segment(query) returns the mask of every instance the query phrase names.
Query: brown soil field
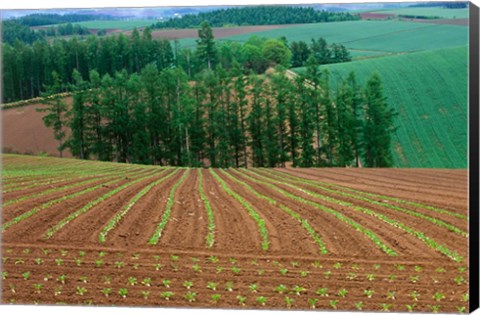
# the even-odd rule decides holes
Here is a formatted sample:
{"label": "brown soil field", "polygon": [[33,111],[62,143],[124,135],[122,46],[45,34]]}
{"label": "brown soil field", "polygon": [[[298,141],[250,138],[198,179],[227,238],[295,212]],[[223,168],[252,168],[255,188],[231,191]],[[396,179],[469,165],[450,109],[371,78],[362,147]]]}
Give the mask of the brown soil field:
{"label": "brown soil field", "polygon": [[[464,312],[468,306],[468,223],[467,170],[404,169],[244,169],[236,170],[167,168],[4,154],[3,188],[4,196],[2,235],[2,303],[196,307],[346,310],[386,310],[403,312],[411,308],[416,311]],[[207,243],[207,236],[213,237],[213,243]]]}
{"label": "brown soil field", "polygon": [[[235,35],[252,33],[269,30],[290,27],[295,25],[289,24],[291,25],[266,25],[250,26],[228,27],[216,27],[212,28],[213,34],[215,38],[222,38],[231,36]],[[167,29],[163,30],[155,30],[151,33],[153,38],[177,39],[188,38],[198,38],[198,29]],[[125,31],[124,34],[130,36],[132,31]]]}
{"label": "brown soil field", "polygon": [[468,26],[469,24],[469,20],[468,18],[464,19],[414,19],[402,18],[403,21],[408,21],[418,23],[440,24],[449,25],[457,25]]}
{"label": "brown soil field", "polygon": [[[58,148],[58,143],[54,138],[52,130],[44,125],[42,118],[46,113],[41,112],[37,112],[36,108],[42,108],[43,104],[33,104],[26,106],[2,110],[1,116],[2,134],[2,152],[8,152],[26,154],[35,154],[46,153],[52,156],[59,156]],[[69,150],[63,150],[64,157],[71,157]],[[65,99],[69,105],[71,102],[71,98]]]}
{"label": "brown soil field", "polygon": [[360,16],[362,20],[384,20],[393,17],[395,17],[395,14],[385,14],[381,13],[363,12],[365,13],[360,13]]}

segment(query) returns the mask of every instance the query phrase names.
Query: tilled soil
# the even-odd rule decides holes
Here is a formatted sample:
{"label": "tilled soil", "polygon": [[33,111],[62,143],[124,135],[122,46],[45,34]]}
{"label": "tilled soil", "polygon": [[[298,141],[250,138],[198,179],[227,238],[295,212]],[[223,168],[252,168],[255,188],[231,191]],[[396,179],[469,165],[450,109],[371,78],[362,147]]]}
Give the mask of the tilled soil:
{"label": "tilled soil", "polygon": [[[82,195],[48,207],[13,225],[3,232],[2,303],[78,304],[147,306],[295,309],[379,310],[461,312],[468,304],[468,266],[466,260],[456,261],[421,238],[426,237],[452,252],[467,257],[468,237],[448,230],[440,221],[467,234],[467,172],[463,170],[329,169],[227,170],[229,177],[221,170],[213,170],[238,197],[228,194],[209,170],[202,169],[202,186],[213,212],[215,224],[213,247],[207,247],[208,221],[207,210],[200,194],[198,170],[192,169],[175,193],[169,219],[157,245],[149,245],[148,241],[165,214],[171,190],[187,170],[163,169],[132,170],[116,177],[109,167],[108,171],[98,173],[98,180],[64,191],[65,196],[112,180],[117,181]],[[64,182],[7,193],[9,201],[29,194],[33,197],[7,207],[3,223],[62,195],[54,192],[34,197],[43,190],[53,189],[74,183],[75,177]],[[133,184],[88,209],[48,239],[44,237],[47,230],[90,202],[127,183]],[[99,242],[99,234],[110,220],[121,214],[121,218],[108,234],[105,244]],[[31,185],[29,175],[6,178],[9,187]],[[262,220],[270,241],[268,250],[262,249],[262,238],[257,220]],[[396,221],[405,229],[363,212],[363,208]],[[170,175],[133,203],[134,198],[148,185]],[[323,254],[305,223],[321,238],[327,252]],[[363,231],[337,218],[330,210],[361,225]],[[390,256],[365,232],[374,233],[375,239],[394,251]],[[20,163],[20,159],[7,157],[3,163]],[[246,207],[251,207],[259,217],[255,218]],[[173,292],[168,301],[164,292]],[[284,209],[296,213],[296,219]]]}

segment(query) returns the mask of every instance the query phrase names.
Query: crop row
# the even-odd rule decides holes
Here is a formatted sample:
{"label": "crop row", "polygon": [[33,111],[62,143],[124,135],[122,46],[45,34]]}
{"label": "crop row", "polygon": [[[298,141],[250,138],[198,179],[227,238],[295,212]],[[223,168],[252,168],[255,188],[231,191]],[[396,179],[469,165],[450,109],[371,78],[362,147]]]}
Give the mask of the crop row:
{"label": "crop row", "polygon": [[12,226],[26,219],[43,210],[47,209],[52,206],[59,203],[67,200],[72,199],[90,192],[94,191],[102,186],[112,184],[120,180],[121,179],[117,179],[104,183],[100,184],[69,195],[65,196],[49,201],[22,214],[3,224],[1,228],[2,232],[6,230]]}
{"label": "crop row", "polygon": [[[173,208],[175,197],[175,193],[178,188],[187,177],[189,175],[190,169],[187,169],[179,180],[175,184],[170,191],[168,198],[166,207],[161,221],[156,228],[153,235],[148,242],[151,245],[156,245],[161,237],[162,233],[168,222],[170,217],[172,206]],[[178,167],[175,171],[179,170]]]}
{"label": "crop row", "polygon": [[[290,182],[295,182],[318,188],[324,191],[337,195],[359,200],[364,201],[368,203],[380,206],[408,214],[409,215],[423,219],[432,223],[440,227],[445,228],[448,230],[465,237],[468,237],[468,233],[442,220],[432,217],[423,214],[418,212],[406,209],[393,205],[383,202],[381,202],[364,197],[344,192],[323,187],[318,184],[313,184],[309,182],[305,182],[300,180],[290,180]],[[277,178],[279,178],[279,176],[272,175]]]}
{"label": "crop row", "polygon": [[99,242],[102,243],[106,241],[106,236],[118,223],[127,213],[135,204],[136,202],[146,194],[155,186],[163,182],[177,173],[179,169],[177,169],[166,176],[159,179],[148,185],[135,195],[124,208],[111,219],[100,233],[99,236]]}
{"label": "crop row", "polygon": [[[280,182],[272,179],[266,178],[260,175],[256,174],[258,176],[264,178],[269,181],[272,182],[285,185],[302,192],[313,197],[343,206],[347,206],[354,210],[367,214],[381,220],[394,227],[405,231],[410,234],[414,236],[423,242],[429,247],[445,255],[458,263],[464,259],[456,252],[438,243],[434,240],[426,236],[423,232],[417,231],[396,220],[390,218],[385,215],[376,212],[369,209],[353,205],[353,204],[322,195],[316,193],[284,182]],[[247,171],[254,174],[256,173],[249,171]]]}
{"label": "crop row", "polygon": [[282,210],[292,217],[297,220],[313,239],[318,246],[321,254],[327,254],[328,252],[326,247],[319,234],[315,230],[308,222],[307,220],[302,218],[298,213],[294,211],[290,208],[284,205],[279,203],[274,199],[260,193],[254,189],[249,185],[243,181],[236,178],[227,172],[222,169],[222,173],[237,183],[242,185],[250,192],[259,198],[268,201],[270,204],[278,206]]}
{"label": "crop row", "polygon": [[447,210],[416,202],[409,201],[394,197],[371,193],[351,188],[336,184],[323,182],[318,180],[311,180],[296,176],[291,175],[284,172],[263,169],[260,171],[266,172],[280,178],[288,178],[293,181],[312,184],[316,187],[320,188],[327,187],[336,188],[335,192],[340,193],[340,190],[347,191],[360,195],[392,201],[416,207],[417,208],[428,210],[439,213],[462,219],[468,220],[468,216],[467,216]]}
{"label": "crop row", "polygon": [[18,203],[23,201],[45,196],[54,193],[56,193],[80,186],[81,186],[103,179],[110,179],[119,176],[112,175],[105,177],[96,177],[94,178],[88,177],[89,179],[82,181],[77,182],[73,184],[49,189],[41,191],[41,192],[28,195],[24,195],[18,198],[6,201],[3,203],[3,207],[5,207],[13,204]]}
{"label": "crop row", "polygon": [[210,173],[220,184],[227,193],[234,198],[246,209],[250,216],[254,219],[257,224],[259,232],[262,238],[262,242],[261,246],[264,251],[268,250],[270,244],[268,232],[264,220],[259,214],[253,207],[253,206],[238,194],[229,188],[227,184],[218,176],[213,169],[209,169]]}
{"label": "crop row", "polygon": [[372,240],[375,245],[390,256],[396,256],[397,254],[394,250],[381,241],[379,237],[375,233],[359,224],[359,223],[335,210],[324,206],[317,203],[300,197],[290,193],[274,185],[267,182],[256,179],[247,175],[243,173],[238,173],[254,182],[261,184],[270,188],[293,200],[309,205],[322,211],[329,214],[334,215],[338,219],[343,222],[349,225],[366,236]]}
{"label": "crop row", "polygon": [[114,189],[94,200],[89,202],[84,206],[80,209],[72,213],[63,219],[58,223],[47,231],[45,234],[45,239],[49,239],[57,232],[73,220],[83,214],[87,212],[93,207],[110,197],[129,187],[134,184],[153,177],[162,174],[168,170],[163,170],[147,176],[141,177],[125,184]]}
{"label": "crop row", "polygon": [[205,195],[203,187],[203,177],[201,169],[198,169],[198,189],[200,196],[201,200],[202,200],[207,212],[208,224],[208,232],[206,238],[206,245],[209,249],[213,246],[214,242],[214,234],[216,226],[215,227],[215,222],[213,210],[210,203],[208,199]]}

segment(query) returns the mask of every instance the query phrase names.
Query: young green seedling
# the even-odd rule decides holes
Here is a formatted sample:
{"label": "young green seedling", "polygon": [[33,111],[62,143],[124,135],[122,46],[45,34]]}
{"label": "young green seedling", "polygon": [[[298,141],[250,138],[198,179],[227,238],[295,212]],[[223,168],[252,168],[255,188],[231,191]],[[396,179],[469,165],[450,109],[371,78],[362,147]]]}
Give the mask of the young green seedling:
{"label": "young green seedling", "polygon": [[87,289],[84,287],[77,286],[76,289],[76,294],[82,296],[87,292]]}
{"label": "young green seedling", "polygon": [[408,312],[413,312],[416,306],[416,304],[406,304],[405,306]]}
{"label": "young green seedling", "polygon": [[45,261],[41,258],[37,258],[36,257],[35,262],[37,265],[42,265],[44,262]]}
{"label": "young green seedling", "polygon": [[432,305],[430,306],[433,313],[438,313],[439,309],[440,311],[441,306],[439,305]]}
{"label": "young green seedling", "polygon": [[193,282],[189,281],[184,281],[183,286],[188,289],[192,289],[190,288],[193,287]]}
{"label": "young green seedling", "polygon": [[184,297],[185,297],[185,299],[189,302],[193,302],[197,299],[196,298],[197,293],[189,291],[189,292],[186,293]]}
{"label": "young green seedling", "polygon": [[252,293],[254,293],[258,292],[258,284],[254,283],[252,284],[251,285],[250,283],[249,288]]}
{"label": "young green seedling", "polygon": [[374,274],[367,274],[366,277],[368,281],[372,281],[376,279],[374,278],[376,278]]}
{"label": "young green seedling", "polygon": [[41,293],[41,290],[43,286],[43,284],[39,283],[31,285],[34,287],[36,293],[39,294]]}
{"label": "young green seedling", "polygon": [[290,309],[293,303],[294,303],[294,299],[287,296],[286,295],[284,300],[287,308]]}
{"label": "young green seedling", "polygon": [[302,292],[306,292],[306,288],[296,285],[295,285],[292,290],[296,295],[300,295]]}
{"label": "young green seedling", "polygon": [[288,291],[287,287],[284,285],[282,284],[274,288],[274,291],[280,294],[282,294]]}
{"label": "young green seedling", "polygon": [[466,282],[465,278],[462,276],[456,276],[454,279],[454,280],[457,285],[461,285]]}
{"label": "young green seedling", "polygon": [[392,299],[392,300],[396,299],[396,292],[392,291],[388,291],[387,294],[387,299]]}
{"label": "young green seedling", "polygon": [[137,279],[134,277],[129,277],[128,280],[128,284],[132,286],[135,286],[137,283]]}
{"label": "young green seedling", "polygon": [[337,300],[330,300],[329,303],[332,309],[337,309],[337,305],[339,301]]}
{"label": "young green seedling", "polygon": [[149,298],[151,292],[149,291],[141,291],[141,293],[143,297],[145,300]]}
{"label": "young green seedling", "polygon": [[246,299],[248,299],[244,296],[238,295],[236,297],[238,301],[239,305],[244,306],[246,305]]}
{"label": "young green seedling", "polygon": [[126,298],[128,294],[128,290],[125,288],[120,288],[118,292],[119,295],[124,299]]}
{"label": "young green seedling", "polygon": [[30,277],[31,273],[27,271],[27,272],[22,273],[22,276],[24,280],[28,280]]}
{"label": "young green seedling", "polygon": [[59,276],[58,275],[57,281],[62,282],[60,283],[65,284],[65,282],[67,278],[67,276],[63,274]]}
{"label": "young green seedling", "polygon": [[216,291],[216,290],[218,286],[218,284],[214,282],[208,282],[207,284],[207,288],[212,290],[215,291]]}
{"label": "young green seedling", "polygon": [[144,278],[141,283],[145,286],[150,287],[151,285],[151,278],[149,277],[145,278]]}
{"label": "young green seedling", "polygon": [[197,264],[196,264],[192,266],[192,268],[195,272],[200,273],[198,272],[202,272],[201,267]]}
{"label": "young green seedling", "polygon": [[420,294],[415,290],[410,293],[410,297],[415,301],[418,301],[418,299],[420,296]]}
{"label": "young green seedling", "polygon": [[234,283],[231,281],[229,281],[225,283],[225,290],[230,292],[233,291],[234,287]]}
{"label": "young green seedling", "polygon": [[317,302],[318,304],[319,299],[315,298],[308,298],[308,302],[310,306],[311,309],[315,309],[316,307]]}
{"label": "young green seedling", "polygon": [[215,304],[220,300],[221,296],[220,294],[215,294],[211,295],[211,300],[212,304]]}
{"label": "young green seedling", "polygon": [[259,305],[265,306],[268,299],[266,298],[268,297],[260,296],[256,298],[257,303],[261,304]]}
{"label": "young green seedling", "polygon": [[174,293],[170,291],[166,291],[161,293],[161,297],[162,297],[166,300],[170,300],[170,297],[171,299],[174,295]]}
{"label": "young green seedling", "polygon": [[433,296],[431,297],[436,301],[438,301],[436,302],[443,300],[441,299],[445,299],[445,295],[443,293],[439,292],[435,292]]}
{"label": "young green seedling", "polygon": [[323,297],[324,295],[325,297],[328,296],[328,292],[327,294],[328,288],[322,287],[324,288],[318,288],[316,292],[316,294]]}
{"label": "young green seedling", "polygon": [[307,277],[309,273],[308,271],[300,271],[300,277]]}
{"label": "young green seedling", "polygon": [[340,291],[339,289],[338,296],[344,298],[345,298],[348,292],[348,290],[344,288],[343,287]]}
{"label": "young green seedling", "polygon": [[373,296],[374,292],[375,291],[370,289],[366,289],[365,288],[364,293],[367,298],[371,298]]}
{"label": "young green seedling", "polygon": [[162,281],[162,283],[166,288],[170,288],[171,280],[165,279]]}
{"label": "young green seedling", "polygon": [[112,288],[103,288],[101,291],[102,294],[106,296],[104,297],[108,297],[111,294],[112,290]]}
{"label": "young green seedling", "polygon": [[214,264],[219,262],[219,259],[215,256],[209,256],[208,259],[211,263],[215,263]]}
{"label": "young green seedling", "polygon": [[364,305],[364,304],[361,300],[360,302],[356,302],[355,304],[355,308],[358,310],[362,310],[362,309]]}
{"label": "young green seedling", "polygon": [[383,311],[388,312],[392,306],[392,304],[381,303],[383,304],[381,304],[382,310]]}

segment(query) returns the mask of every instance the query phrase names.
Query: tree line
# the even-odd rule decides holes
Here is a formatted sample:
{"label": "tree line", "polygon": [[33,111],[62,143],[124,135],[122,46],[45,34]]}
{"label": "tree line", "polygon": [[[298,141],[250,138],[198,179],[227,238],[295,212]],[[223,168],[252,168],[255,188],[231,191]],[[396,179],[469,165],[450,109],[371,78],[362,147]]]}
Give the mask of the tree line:
{"label": "tree line", "polygon": [[58,75],[53,72],[54,82],[45,95],[45,124],[53,129],[60,153],[68,148],[77,158],[147,164],[198,167],[202,166],[221,167],[285,167],[288,162],[296,167],[346,166],[391,167],[391,137],[394,113],[384,98],[380,77],[374,73],[364,87],[359,86],[353,73],[332,88],[328,71],[320,71],[318,66],[311,63],[303,74],[292,76],[280,65],[267,71],[266,75],[245,74],[241,65],[237,62],[229,71],[219,64],[211,70],[206,65],[192,83],[182,68],[170,68],[159,71],[155,65],[149,64],[140,72],[129,75],[126,70],[101,76],[94,70],[89,73],[88,80],[84,80],[77,70],[73,71],[74,82],[70,87],[73,92],[71,106],[67,106],[64,99],[56,94],[63,89]]}
{"label": "tree line", "polygon": [[262,25],[285,24],[297,24],[327,22],[354,20],[359,20],[359,16],[344,12],[336,12],[318,11],[311,7],[291,6],[248,6],[246,7],[240,7],[223,9],[195,14],[188,14],[178,18],[172,18],[168,20],[155,23],[152,28],[198,28],[203,21],[209,21],[210,25],[216,27],[230,26],[235,25],[239,26],[246,25]]}
{"label": "tree line", "polygon": [[124,69],[130,74],[138,72],[148,64],[154,63],[159,71],[174,66],[183,69],[192,80],[203,68],[205,58],[210,59],[211,68],[220,63],[225,69],[231,69],[234,60],[241,63],[246,72],[252,70],[257,73],[263,73],[267,68],[280,64],[286,67],[304,65],[309,56],[313,56],[317,64],[350,61],[350,56],[345,47],[338,44],[329,45],[321,38],[313,40],[310,45],[302,41],[289,43],[285,38],[277,39],[268,39],[255,36],[243,43],[228,41],[214,42],[212,31],[208,23],[204,23],[200,31],[208,38],[196,47],[181,47],[176,41],[172,42],[164,39],[153,39],[150,28],[144,29],[142,33],[135,29],[130,36],[123,35],[103,37],[91,35],[82,40],[76,37],[69,39],[55,39],[51,43],[41,40],[34,41],[31,45],[16,41],[12,44],[3,44],[3,94],[5,103],[37,97],[45,91],[45,87],[54,83],[52,72],[56,72],[66,92],[73,81],[72,71],[76,68],[83,78],[87,78],[91,70],[95,70],[102,76],[107,74],[111,76]]}
{"label": "tree line", "polygon": [[86,21],[98,20],[105,19],[114,19],[115,17],[109,15],[87,14],[62,14],[64,15],[57,14],[41,13],[36,14],[31,14],[13,19],[18,23],[23,25],[32,27],[33,26],[51,25],[55,24],[72,23]]}
{"label": "tree line", "polygon": [[[200,29],[196,49],[201,70],[191,79],[182,67],[168,67],[161,70],[152,62],[131,75],[126,69],[102,75],[96,70],[90,71],[86,80],[76,68],[72,73],[72,83],[68,85],[72,93],[72,105],[68,106],[59,94],[64,89],[60,76],[54,71],[52,75],[53,83],[44,95],[46,104],[44,121],[47,126],[53,128],[55,138],[59,141],[59,151],[69,148],[73,155],[82,159],[95,158],[106,161],[179,166],[246,167],[283,167],[289,162],[298,167],[327,166],[359,166],[362,162],[369,167],[386,167],[391,165],[390,136],[393,129],[394,111],[387,105],[379,76],[374,73],[363,89],[358,85],[353,72],[346,79],[337,83],[336,91],[331,88],[328,71],[320,71],[313,57],[309,58],[306,72],[295,76],[279,63],[260,75],[233,59],[230,69],[215,61],[218,56],[216,43],[207,23]],[[71,131],[67,137],[66,128]]]}

